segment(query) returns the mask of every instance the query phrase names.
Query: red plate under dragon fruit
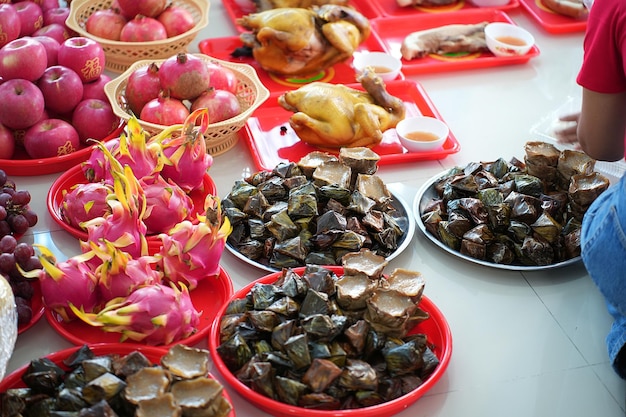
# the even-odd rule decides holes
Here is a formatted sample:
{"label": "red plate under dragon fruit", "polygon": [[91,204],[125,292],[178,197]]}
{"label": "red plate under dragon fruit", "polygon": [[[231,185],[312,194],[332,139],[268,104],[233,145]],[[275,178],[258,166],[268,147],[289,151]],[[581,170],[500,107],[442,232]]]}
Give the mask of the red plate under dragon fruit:
{"label": "red plate under dragon fruit", "polygon": [[[215,277],[207,277],[199,281],[197,287],[190,291],[191,300],[196,310],[200,312],[200,318],[197,331],[187,338],[177,340],[168,345],[158,345],[165,348],[177,344],[183,344],[191,346],[206,338],[218,311],[222,306],[234,293],[233,285],[230,277],[224,269],[220,267],[220,274]],[[56,313],[46,307],[45,314],[46,318],[50,324],[59,334],[72,343],[76,345],[104,343],[120,343],[121,333],[115,332],[106,332],[100,328],[92,326],[78,319],[70,321],[65,321]],[[137,344],[138,342],[128,339],[121,344]]]}
{"label": "red plate under dragon fruit", "polygon": [[[87,232],[83,230],[66,223],[61,214],[61,207],[63,202],[64,192],[68,191],[74,186],[78,184],[83,184],[88,182],[79,164],[73,167],[60,176],[52,185],[47,196],[47,206],[50,214],[54,221],[73,236],[81,240],[86,241],[88,237]],[[208,173],[204,175],[203,188],[192,190],[189,194],[196,208],[202,208],[207,195],[216,195],[217,191],[216,185]],[[158,249],[161,243],[160,239],[155,235],[148,235],[147,238],[149,250]],[[199,211],[195,209],[191,216],[194,217]]]}

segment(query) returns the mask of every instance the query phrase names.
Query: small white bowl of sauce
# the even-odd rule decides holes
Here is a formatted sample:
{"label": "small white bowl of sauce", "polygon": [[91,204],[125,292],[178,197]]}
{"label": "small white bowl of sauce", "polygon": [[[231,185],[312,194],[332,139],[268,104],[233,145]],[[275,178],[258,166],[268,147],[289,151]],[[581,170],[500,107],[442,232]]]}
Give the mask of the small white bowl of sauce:
{"label": "small white bowl of sauce", "polygon": [[362,52],[356,53],[353,56],[353,66],[358,76],[366,67],[371,67],[377,75],[378,75],[385,81],[395,80],[401,72],[402,63],[400,59],[384,52],[371,52],[366,51]]}
{"label": "small white bowl of sauce", "polygon": [[505,56],[519,56],[527,54],[533,46],[535,42],[533,35],[522,27],[513,24],[502,22],[491,22],[485,28],[485,38],[488,49],[495,55],[500,57]]}
{"label": "small white bowl of sauce", "polygon": [[395,129],[402,145],[410,152],[424,152],[436,150],[442,147],[449,135],[449,127],[442,121],[434,117],[424,116],[415,116],[406,118],[399,122]]}

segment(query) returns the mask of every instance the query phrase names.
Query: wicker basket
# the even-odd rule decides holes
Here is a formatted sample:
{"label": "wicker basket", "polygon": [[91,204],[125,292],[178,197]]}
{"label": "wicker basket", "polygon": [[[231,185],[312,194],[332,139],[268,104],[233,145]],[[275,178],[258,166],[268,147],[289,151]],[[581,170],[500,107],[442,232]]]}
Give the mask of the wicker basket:
{"label": "wicker basket", "polygon": [[210,4],[208,0],[171,0],[171,4],[184,8],[192,14],[196,25],[190,30],[184,33],[164,40],[144,42],[125,42],[109,40],[92,35],[85,30],[86,21],[95,11],[109,9],[114,0],[72,0],[70,6],[70,13],[65,24],[81,36],[91,38],[101,44],[104,50],[106,59],[105,68],[113,72],[122,73],[133,63],[140,60],[153,59],[165,59],[179,52],[186,52],[188,46],[194,39],[202,28],[208,25],[209,11]]}
{"label": "wicker basket", "polygon": [[[250,116],[259,106],[269,98],[270,92],[260,81],[254,68],[246,64],[233,63],[213,58],[203,54],[192,54],[208,62],[214,62],[233,70],[238,80],[237,94],[242,110],[240,114],[230,119],[216,123],[210,124],[208,130],[205,134],[205,139],[209,153],[214,156],[225,152],[233,147],[237,143],[239,130],[243,127]],[[111,104],[116,115],[126,120],[130,119],[131,113],[127,111],[127,105],[124,95],[129,76],[137,69],[147,66],[153,63],[160,65],[165,59],[160,60],[143,60],[134,63],[122,74],[105,85],[105,92]],[[140,125],[147,131],[154,134],[164,130],[166,126],[146,122],[139,120]]]}

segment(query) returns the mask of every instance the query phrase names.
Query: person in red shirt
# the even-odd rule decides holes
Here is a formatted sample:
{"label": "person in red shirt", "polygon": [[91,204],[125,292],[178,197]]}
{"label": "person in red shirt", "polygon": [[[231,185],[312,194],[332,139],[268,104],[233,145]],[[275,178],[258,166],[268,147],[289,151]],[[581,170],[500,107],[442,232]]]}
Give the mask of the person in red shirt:
{"label": "person in red shirt", "polygon": [[[624,158],[626,130],[626,0],[595,0],[590,10],[584,42],[584,52],[583,63],[576,81],[582,88],[582,104],[580,113],[562,119],[576,122],[569,132],[575,132],[580,149],[596,160],[617,161]],[[626,379],[626,272],[626,192],[626,174],[620,180],[597,198],[584,216],[581,234],[581,257],[590,276],[605,298],[608,310],[614,320],[606,339],[609,358],[614,369],[619,376]]]}

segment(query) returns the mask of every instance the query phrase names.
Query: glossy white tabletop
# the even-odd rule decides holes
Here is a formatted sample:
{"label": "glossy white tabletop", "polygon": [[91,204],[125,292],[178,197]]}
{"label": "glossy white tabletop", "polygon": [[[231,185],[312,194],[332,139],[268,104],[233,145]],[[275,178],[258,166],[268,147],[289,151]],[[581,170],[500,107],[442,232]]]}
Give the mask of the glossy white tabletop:
{"label": "glossy white tabletop", "polygon": [[[417,231],[409,248],[391,262],[390,267],[403,267],[420,271],[426,279],[426,294],[442,311],[449,323],[453,337],[452,359],[444,376],[425,396],[398,416],[483,417],[502,416],[515,417],[590,416],[617,417],[626,415],[626,382],[618,378],[610,368],[604,342],[611,321],[601,297],[581,263],[554,270],[527,272],[494,269],[461,260],[439,249]],[[472,162],[523,156],[524,143],[535,138],[536,127],[581,93],[574,80],[582,60],[582,33],[553,35],[545,31],[521,9],[506,12],[513,20],[533,33],[541,53],[526,64],[432,74],[410,77],[420,82],[461,145],[461,151],[442,160],[381,166],[378,174],[408,202],[412,202],[419,189],[426,181],[447,168]],[[78,242],[54,222],[47,212],[45,200],[49,187],[59,174],[28,177],[13,177],[19,188],[29,189],[34,197],[31,205],[39,214],[39,222],[24,239],[45,244],[62,260],[79,253]],[[19,337],[9,367],[9,372],[35,358],[72,346],[43,320]],[[226,195],[235,181],[257,170],[245,144],[241,140],[234,149],[216,157],[210,173],[217,185],[220,196]],[[190,50],[197,51],[198,42],[207,38],[235,35],[236,31],[220,0],[212,0],[208,27],[201,32]],[[221,264],[230,275],[237,289],[266,274],[225,252]],[[238,417],[259,417],[265,415],[228,387]]]}

